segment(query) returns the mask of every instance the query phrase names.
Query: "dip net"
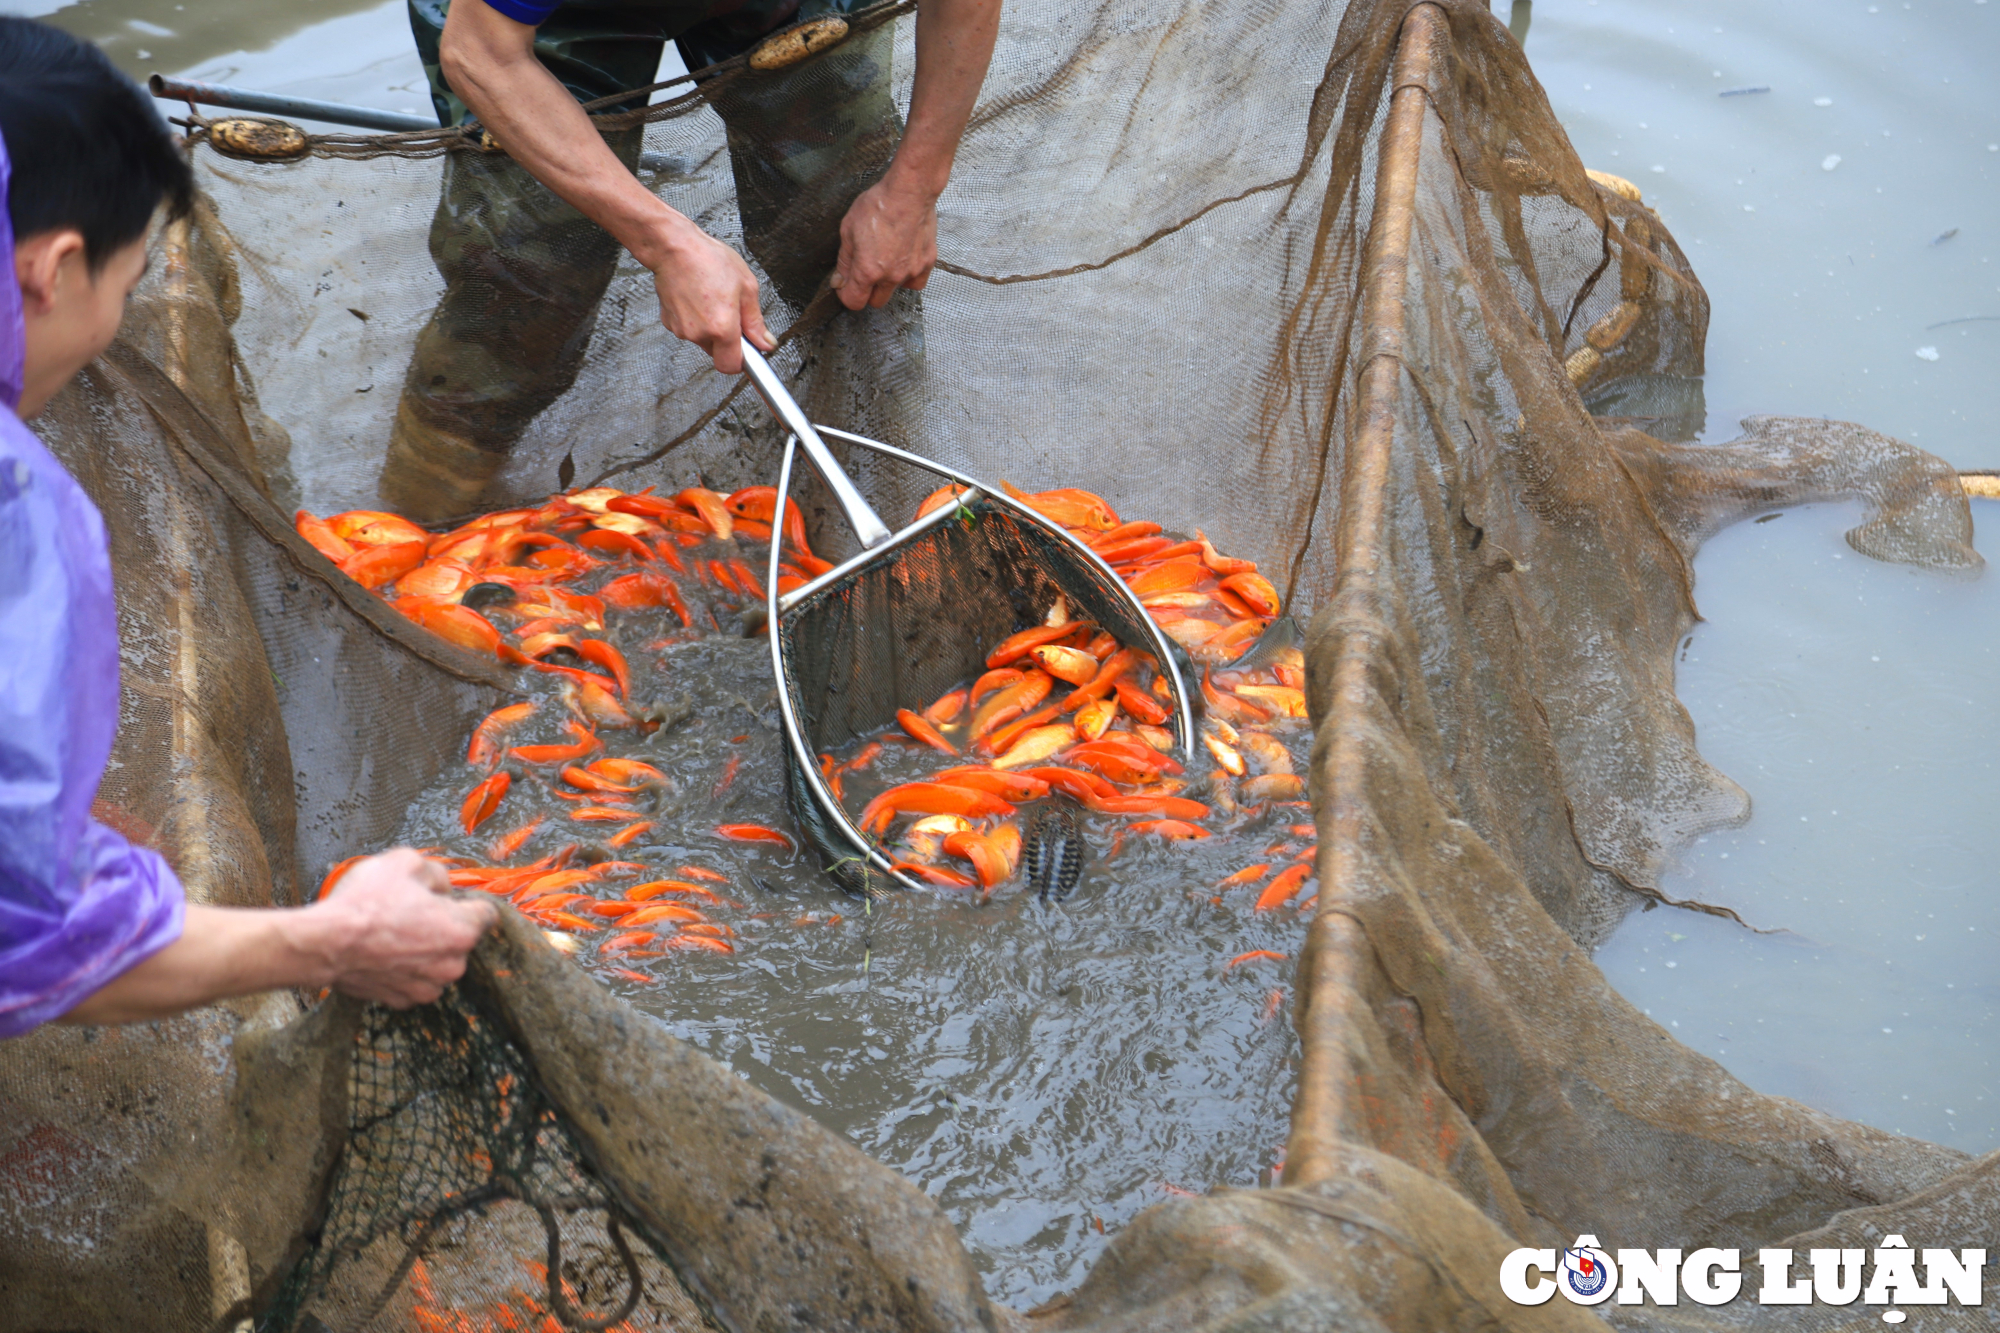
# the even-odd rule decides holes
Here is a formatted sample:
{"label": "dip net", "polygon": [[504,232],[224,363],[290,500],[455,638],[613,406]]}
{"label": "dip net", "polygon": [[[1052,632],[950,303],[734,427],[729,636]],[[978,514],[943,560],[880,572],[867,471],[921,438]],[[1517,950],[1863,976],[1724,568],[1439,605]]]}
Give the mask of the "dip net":
{"label": "dip net", "polygon": [[[1994,1163],[1760,1095],[1641,1015],[1606,985],[1589,953],[1626,912],[1654,901],[1677,846],[1748,811],[1742,791],[1703,762],[1673,689],[1672,652],[1695,619],[1689,559],[1707,534],[1749,513],[1815,499],[1860,498],[1859,551],[1943,571],[1978,568],[1960,483],[1942,462],[1857,425],[1763,417],[1728,444],[1696,444],[1707,299],[1665,225],[1627,183],[1585,173],[1506,29],[1471,3],[1009,5],[997,56],[942,210],[940,267],[927,292],[854,317],[819,292],[840,211],[886,161],[912,63],[909,6],[862,11],[831,48],[774,71],[737,59],[643,111],[611,104],[605,131],[663,197],[757,260],[785,346],[775,360],[816,420],[1026,486],[1076,486],[1262,563],[1306,634],[1319,897],[1297,963],[1298,1092],[1280,1181],[1153,1206],[1127,1225],[1076,1290],[1020,1315],[992,1303],[939,1206],[899,1175],[659,1030],[509,915],[444,1002],[404,1015],[279,995],[137,1028],[41,1031],[0,1047],[0,1327],[29,1330],[636,1328],[1438,1329],[1596,1327],[1592,1310],[1508,1302],[1496,1275],[1516,1246],[1872,1248],[1893,1232],[1920,1246],[1976,1246],[2000,1218]],[[426,522],[539,499],[570,482],[726,490],[773,480],[781,440],[756,405],[657,327],[650,279],[465,134],[304,138],[284,163],[221,156],[229,131],[197,125],[204,209],[169,232],[123,337],[38,423],[105,512],[121,595],[125,713],[98,815],[167,854],[199,901],[296,904],[340,858],[384,845],[481,715],[521,689],[515,671],[432,636],[345,577],[293,531],[290,510],[435,506]],[[1760,1307],[1747,1294],[1730,1306],[1598,1306],[1633,1329],[1860,1328],[1870,1306]],[[855,455],[851,469],[883,513],[911,512],[905,481]],[[1990,1309],[1916,1306],[1910,1327],[1991,1327]],[[801,492],[815,541],[844,556],[831,508]],[[433,230],[477,188],[488,231]],[[814,136],[784,119],[799,104],[845,108]]]}

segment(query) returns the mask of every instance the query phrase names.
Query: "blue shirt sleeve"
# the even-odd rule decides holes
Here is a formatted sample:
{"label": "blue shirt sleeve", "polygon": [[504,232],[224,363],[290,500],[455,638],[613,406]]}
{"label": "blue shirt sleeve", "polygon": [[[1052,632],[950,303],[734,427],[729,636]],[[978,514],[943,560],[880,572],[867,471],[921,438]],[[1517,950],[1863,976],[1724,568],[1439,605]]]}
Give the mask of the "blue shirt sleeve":
{"label": "blue shirt sleeve", "polygon": [[115,736],[119,709],[117,617],[103,523],[87,495],[8,409],[0,406],[0,1037],[12,1037],[67,1012],[102,986],[180,937],[184,913],[182,886],[163,859],[89,817]]}
{"label": "blue shirt sleeve", "polygon": [[560,5],[560,0],[490,0],[483,0],[495,11],[515,21],[532,26],[538,26],[547,21]]}

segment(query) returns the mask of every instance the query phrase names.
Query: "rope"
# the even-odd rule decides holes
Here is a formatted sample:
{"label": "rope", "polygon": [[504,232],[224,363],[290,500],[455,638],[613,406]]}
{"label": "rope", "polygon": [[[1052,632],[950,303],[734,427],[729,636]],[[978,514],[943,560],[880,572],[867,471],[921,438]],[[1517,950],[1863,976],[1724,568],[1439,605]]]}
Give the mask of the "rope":
{"label": "rope", "polygon": [[[752,68],[752,59],[769,45],[820,20],[814,20],[774,32],[751,50],[676,77],[611,94],[581,104],[600,133],[612,133],[683,116],[701,109],[744,78],[766,72]],[[427,159],[453,152],[499,152],[504,150],[477,121],[461,125],[383,134],[304,134],[304,149],[286,154],[287,159],[306,156],[347,160],[365,160],[382,157]],[[849,26],[845,37],[817,54],[837,49],[848,40],[916,11],[920,0],[883,0],[843,17]],[[244,118],[240,113],[218,117],[204,117],[190,102],[188,117],[173,117],[171,123],[189,128],[191,142],[206,142],[215,124]],[[688,92],[665,101],[621,112],[601,113],[597,109],[684,84],[694,85]]]}

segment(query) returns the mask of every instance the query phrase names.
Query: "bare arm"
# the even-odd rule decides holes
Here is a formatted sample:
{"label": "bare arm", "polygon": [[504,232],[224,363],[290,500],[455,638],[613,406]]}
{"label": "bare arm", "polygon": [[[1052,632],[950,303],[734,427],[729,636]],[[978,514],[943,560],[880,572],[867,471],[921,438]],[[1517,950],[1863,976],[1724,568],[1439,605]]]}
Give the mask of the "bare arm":
{"label": "bare arm", "polygon": [[509,154],[552,191],[607,230],[654,274],[663,323],[673,334],[704,347],[722,373],[741,373],[739,333],[767,351],[776,345],[758,310],[758,282],[740,256],[653,195],[621,164],[571,94],[538,61],[533,52],[534,28],[504,16],[480,0],[461,0],[449,9],[441,45],[441,65],[449,85]]}
{"label": "bare arm", "polygon": [[347,994],[400,1007],[429,1002],[463,973],[465,955],[493,921],[491,904],[447,898],[442,868],[407,848],[357,862],[326,899],[300,909],[247,909],[189,905],[181,939],[124,973],[65,1015],[61,1022],[97,1024],[132,1022],[164,1017],[222,999],[285,988],[313,990],[331,986]]}
{"label": "bare arm", "polygon": [[936,203],[948,182],[955,154],[985,78],[997,37],[1002,0],[926,0],[919,12],[916,37],[917,59],[908,124],[893,161],[881,180],[858,198],[841,225],[842,245],[834,284],[849,309],[884,305],[899,286],[922,291],[936,262]]}

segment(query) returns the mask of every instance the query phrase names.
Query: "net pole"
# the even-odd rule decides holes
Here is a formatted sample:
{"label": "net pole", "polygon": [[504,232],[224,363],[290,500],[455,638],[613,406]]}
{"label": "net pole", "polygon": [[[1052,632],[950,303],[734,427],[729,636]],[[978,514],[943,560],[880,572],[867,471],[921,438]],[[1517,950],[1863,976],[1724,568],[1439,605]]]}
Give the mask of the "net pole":
{"label": "net pole", "polygon": [[1373,646],[1390,636],[1380,597],[1390,546],[1389,484],[1403,369],[1403,316],[1423,128],[1428,109],[1432,50],[1447,32],[1439,6],[1424,2],[1410,9],[1400,29],[1392,73],[1392,96],[1379,150],[1373,207],[1362,267],[1363,300],[1357,429],[1344,455],[1335,538],[1339,572],[1332,604],[1343,643],[1329,694],[1333,711],[1318,724],[1327,731],[1315,800],[1319,837],[1320,902],[1300,959],[1298,1015],[1302,1057],[1282,1180],[1299,1187],[1328,1178],[1339,1142],[1368,1140],[1364,1103],[1356,1094],[1363,1051],[1346,1039],[1367,1023],[1368,1002],[1358,984],[1371,953],[1364,931],[1344,905],[1357,886],[1368,809],[1365,787],[1369,742],[1363,728],[1345,722],[1348,708],[1375,693]]}

